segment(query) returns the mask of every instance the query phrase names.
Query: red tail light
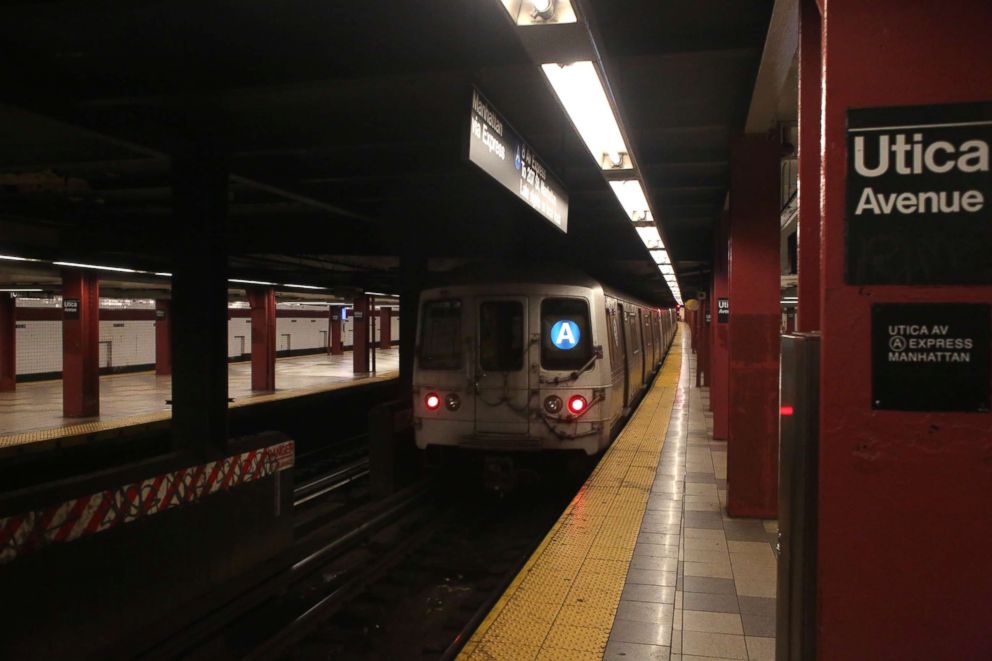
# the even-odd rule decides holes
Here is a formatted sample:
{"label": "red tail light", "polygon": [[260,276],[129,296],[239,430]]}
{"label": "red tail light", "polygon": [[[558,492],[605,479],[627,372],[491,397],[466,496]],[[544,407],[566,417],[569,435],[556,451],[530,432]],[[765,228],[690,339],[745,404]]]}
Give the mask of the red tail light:
{"label": "red tail light", "polygon": [[433,411],[438,409],[441,403],[441,399],[437,393],[429,393],[425,398],[425,405],[428,410]]}
{"label": "red tail light", "polygon": [[578,415],[582,413],[586,410],[588,403],[585,397],[581,395],[573,395],[568,401],[568,411],[574,415]]}
{"label": "red tail light", "polygon": [[785,404],[780,406],[780,416],[792,416],[794,413],[794,406]]}

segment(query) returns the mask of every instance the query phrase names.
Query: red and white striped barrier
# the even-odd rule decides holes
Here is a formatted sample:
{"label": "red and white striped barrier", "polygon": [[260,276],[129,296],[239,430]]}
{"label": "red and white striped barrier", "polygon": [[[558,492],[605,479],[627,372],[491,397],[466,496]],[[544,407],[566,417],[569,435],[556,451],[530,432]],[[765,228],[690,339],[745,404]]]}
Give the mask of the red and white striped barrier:
{"label": "red and white striped barrier", "polygon": [[9,562],[17,557],[54,543],[64,543],[100,532],[185,504],[194,502],[208,495],[254,481],[293,466],[295,455],[294,441],[285,442],[128,484],[113,490],[107,490],[30,512],[0,518],[0,565]]}

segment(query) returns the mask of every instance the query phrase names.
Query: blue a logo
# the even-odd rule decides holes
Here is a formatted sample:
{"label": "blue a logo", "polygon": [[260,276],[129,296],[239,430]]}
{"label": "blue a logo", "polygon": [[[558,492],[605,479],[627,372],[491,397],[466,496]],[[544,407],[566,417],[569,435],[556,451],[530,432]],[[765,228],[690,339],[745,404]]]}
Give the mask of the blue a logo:
{"label": "blue a logo", "polygon": [[567,320],[560,320],[552,326],[550,338],[555,347],[561,350],[569,350],[575,347],[579,342],[581,336],[578,324],[573,321]]}
{"label": "blue a logo", "polygon": [[516,150],[514,163],[516,170],[520,170],[522,164],[521,153],[521,147],[518,143]]}

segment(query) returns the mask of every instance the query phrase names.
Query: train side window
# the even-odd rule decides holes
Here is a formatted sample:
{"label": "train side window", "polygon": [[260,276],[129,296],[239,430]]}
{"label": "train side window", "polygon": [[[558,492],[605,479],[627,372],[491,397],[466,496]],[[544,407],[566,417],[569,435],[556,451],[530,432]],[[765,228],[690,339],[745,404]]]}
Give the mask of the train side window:
{"label": "train side window", "polygon": [[620,342],[619,315],[616,308],[607,308],[607,327],[611,358],[611,369],[618,369],[622,364],[623,349]]}
{"label": "train side window", "polygon": [[589,319],[588,303],[584,299],[562,298],[549,298],[542,301],[541,308],[541,366],[547,370],[576,370],[586,366],[592,355],[592,342]]}
{"label": "train side window", "polygon": [[480,304],[479,329],[480,344],[479,363],[483,371],[517,371],[523,368],[524,361],[523,350],[523,305],[518,301],[487,301]]}
{"label": "train side window", "polygon": [[423,307],[423,317],[419,357],[419,367],[423,369],[460,369],[462,362],[462,338],[461,327],[462,305],[460,300],[441,300],[426,302]]}

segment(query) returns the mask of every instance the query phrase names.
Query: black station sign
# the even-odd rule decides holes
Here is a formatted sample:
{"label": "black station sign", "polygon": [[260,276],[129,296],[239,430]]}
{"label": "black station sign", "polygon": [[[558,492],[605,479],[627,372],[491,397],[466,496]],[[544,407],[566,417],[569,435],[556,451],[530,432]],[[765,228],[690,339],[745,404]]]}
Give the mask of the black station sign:
{"label": "black station sign", "polygon": [[63,318],[67,320],[76,320],[80,319],[80,299],[63,299]]}
{"label": "black station sign", "polygon": [[527,143],[517,134],[494,108],[477,90],[473,89],[468,155],[468,159],[534,209],[562,231],[567,231],[568,208],[568,197],[563,186],[559,183]]}
{"label": "black station sign", "polygon": [[928,303],[924,304],[876,304],[872,306],[872,401],[874,409],[912,411],[947,411],[988,412],[990,408],[990,351],[992,319],[992,306],[985,304]]}
{"label": "black station sign", "polygon": [[959,285],[992,284],[992,173],[990,169],[990,144],[992,140],[992,102],[982,103],[861,109],[849,109],[847,115],[846,239],[846,279],[849,284]]}
{"label": "black station sign", "polygon": [[717,298],[717,319],[718,323],[728,323],[730,312],[729,298]]}
{"label": "black station sign", "polygon": [[158,319],[165,319],[167,315],[166,314],[166,310],[162,309],[156,309],[155,312],[155,318]]}

